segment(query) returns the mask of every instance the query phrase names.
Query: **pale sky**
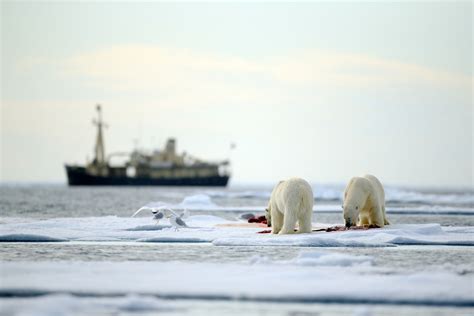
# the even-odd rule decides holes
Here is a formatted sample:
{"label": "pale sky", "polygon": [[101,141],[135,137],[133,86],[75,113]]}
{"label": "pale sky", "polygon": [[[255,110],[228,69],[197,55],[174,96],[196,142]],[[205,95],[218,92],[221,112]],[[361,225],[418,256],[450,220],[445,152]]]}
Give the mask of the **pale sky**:
{"label": "pale sky", "polygon": [[240,3],[150,3],[1,1],[1,181],[66,181],[64,163],[84,163],[87,156],[92,158],[95,130],[91,123],[97,102],[103,105],[105,120],[111,125],[105,132],[106,153],[132,150],[136,138],[144,149],[162,146],[168,136],[177,137],[178,149],[202,158],[216,159],[229,157],[229,144],[234,141],[238,145],[231,155],[233,166],[233,183],[272,183],[291,176],[299,176],[315,183],[346,183],[352,176],[372,173],[387,184],[420,187],[474,187],[472,23],[473,7],[471,2],[406,2],[364,3],[360,2]]}

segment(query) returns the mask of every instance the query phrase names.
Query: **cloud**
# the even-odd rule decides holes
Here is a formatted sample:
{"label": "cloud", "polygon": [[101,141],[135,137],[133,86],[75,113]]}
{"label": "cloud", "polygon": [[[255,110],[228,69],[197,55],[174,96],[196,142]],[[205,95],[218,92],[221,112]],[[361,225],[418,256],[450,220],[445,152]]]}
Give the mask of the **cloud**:
{"label": "cloud", "polygon": [[315,83],[338,86],[352,86],[356,87],[365,86],[375,86],[399,84],[444,85],[452,87],[458,87],[469,88],[471,83],[471,77],[465,75],[433,69],[415,64],[363,55],[311,51],[297,57],[287,58],[282,62],[273,68],[274,74],[278,79],[299,83]]}
{"label": "cloud", "polygon": [[248,74],[262,72],[262,67],[258,64],[241,58],[198,54],[186,49],[169,49],[153,46],[131,45],[129,46],[117,46],[74,56],[64,61],[64,71],[71,75],[80,75],[104,83],[110,84],[120,88],[150,88],[154,87],[171,88],[178,86],[184,86],[194,83],[202,84],[206,81],[212,81],[217,85],[220,79],[219,75]]}
{"label": "cloud", "polygon": [[165,91],[185,90],[190,91],[202,90],[207,93],[235,92],[235,85],[249,89],[257,84],[265,83],[280,86],[300,86],[315,85],[338,88],[354,88],[405,84],[445,86],[466,89],[472,89],[472,78],[466,75],[433,69],[415,64],[363,55],[315,51],[308,51],[290,56],[273,56],[264,60],[215,54],[205,54],[186,49],[173,49],[147,45],[120,45],[75,55],[62,62],[62,70],[66,76],[80,76],[89,81],[94,85],[123,90],[143,90],[158,89]]}

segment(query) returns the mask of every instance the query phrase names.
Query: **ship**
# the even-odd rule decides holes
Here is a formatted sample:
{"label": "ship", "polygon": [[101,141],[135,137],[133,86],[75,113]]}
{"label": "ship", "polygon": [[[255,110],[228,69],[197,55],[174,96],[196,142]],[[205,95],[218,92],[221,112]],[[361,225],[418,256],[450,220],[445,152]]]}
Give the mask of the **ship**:
{"label": "ship", "polygon": [[[230,170],[230,160],[212,162],[198,159],[186,153],[178,154],[176,150],[176,139],[168,138],[163,149],[148,152],[136,149],[129,153],[112,153],[106,157],[104,144],[103,129],[107,126],[102,119],[102,111],[101,106],[97,104],[96,108],[98,117],[92,122],[97,128],[97,133],[93,160],[82,165],[65,164],[66,172],[69,186],[218,186],[222,187],[227,185],[231,175]],[[121,156],[126,159],[121,165],[111,165],[111,158]]]}

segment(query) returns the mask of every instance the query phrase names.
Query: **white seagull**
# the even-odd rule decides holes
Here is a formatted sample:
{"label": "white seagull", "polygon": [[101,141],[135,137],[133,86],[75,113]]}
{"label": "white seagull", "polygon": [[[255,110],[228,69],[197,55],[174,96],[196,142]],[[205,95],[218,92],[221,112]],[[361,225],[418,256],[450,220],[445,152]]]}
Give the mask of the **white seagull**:
{"label": "white seagull", "polygon": [[172,211],[170,215],[166,216],[168,217],[171,224],[175,229],[176,232],[179,228],[188,227],[186,223],[184,222],[183,218],[186,218],[188,215],[187,209],[180,215],[178,217],[176,213]]}
{"label": "white seagull", "polygon": [[165,210],[173,212],[171,210],[163,206],[161,207],[156,207],[158,208],[145,206],[137,210],[132,216],[133,217],[134,217],[142,211],[145,210],[149,210],[151,211],[153,215],[153,219],[156,220],[156,224],[158,224],[160,220],[164,218],[165,216],[164,212]]}
{"label": "white seagull", "polygon": [[137,210],[132,216],[133,218],[142,211],[145,210],[150,210],[153,215],[153,219],[156,220],[156,224],[158,224],[160,220],[165,217],[165,211],[169,213],[166,217],[169,219],[170,223],[175,229],[176,231],[180,228],[184,227],[188,227],[183,219],[188,217],[189,213],[185,208],[183,213],[179,215],[174,211],[166,206],[154,207],[144,206]]}
{"label": "white seagull", "polygon": [[153,210],[152,213],[154,214],[153,219],[156,220],[156,224],[158,224],[160,220],[164,218],[164,214],[162,210]]}

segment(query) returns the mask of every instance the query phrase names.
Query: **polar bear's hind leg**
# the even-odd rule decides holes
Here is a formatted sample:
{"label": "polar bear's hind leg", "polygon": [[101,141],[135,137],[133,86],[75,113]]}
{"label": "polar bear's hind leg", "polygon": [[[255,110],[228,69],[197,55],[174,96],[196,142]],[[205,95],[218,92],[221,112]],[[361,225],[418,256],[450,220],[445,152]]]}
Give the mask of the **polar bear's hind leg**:
{"label": "polar bear's hind leg", "polygon": [[312,209],[311,212],[305,212],[299,215],[298,219],[299,227],[298,233],[311,233],[312,231]]}
{"label": "polar bear's hind leg", "polygon": [[277,234],[281,231],[283,224],[283,213],[282,215],[279,211],[275,211],[274,213],[273,211],[271,218],[272,232],[273,234]]}
{"label": "polar bear's hind leg", "polygon": [[283,220],[283,226],[279,233],[280,234],[290,234],[294,233],[295,226],[297,221],[297,218],[295,212],[287,210],[285,210],[285,212]]}
{"label": "polar bear's hind leg", "polygon": [[371,212],[371,215],[369,221],[369,225],[372,226],[380,227],[384,227],[384,218],[383,211],[381,207],[380,208],[374,207]]}

